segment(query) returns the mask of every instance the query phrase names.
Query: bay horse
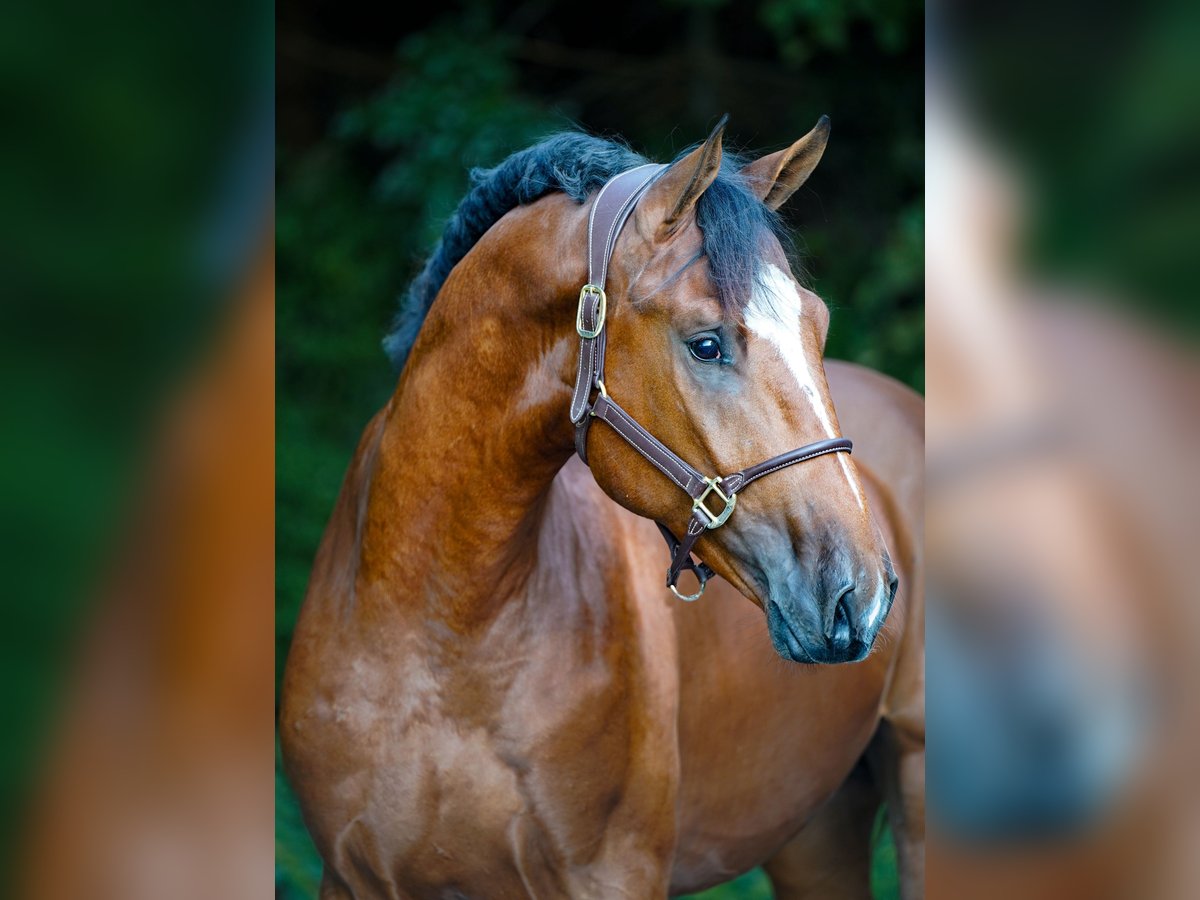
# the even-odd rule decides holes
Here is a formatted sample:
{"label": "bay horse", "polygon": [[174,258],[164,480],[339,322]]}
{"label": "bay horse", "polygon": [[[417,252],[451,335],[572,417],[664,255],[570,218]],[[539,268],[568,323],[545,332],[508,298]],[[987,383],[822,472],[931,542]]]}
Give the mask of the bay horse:
{"label": "bay horse", "polygon": [[744,165],[722,151],[722,126],[646,186],[613,248],[607,271],[607,390],[664,445],[703,471],[725,473],[805,443],[852,433],[856,454],[828,453],[749,485],[726,525],[702,533],[694,551],[717,575],[701,602],[681,603],[663,585],[664,557],[655,521],[681,536],[693,509],[669,478],[613,429],[594,423],[585,438],[588,467],[574,456],[576,431],[569,414],[584,329],[572,302],[587,279],[589,212],[606,182],[647,162],[618,143],[575,133],[553,137],[481,172],[449,223],[385,345],[402,372],[394,394],[363,434],[318,553],[288,661],[281,698],[280,734],[284,764],[325,867],[321,898],[659,897],[703,889],[764,863],[779,897],[867,897],[871,826],[885,796],[899,852],[904,897],[921,897],[923,873],[922,403],[916,394],[884,376],[848,364],[821,365],[829,310],[792,277],[773,213],[808,177],[825,151],[828,120],[790,147]]}

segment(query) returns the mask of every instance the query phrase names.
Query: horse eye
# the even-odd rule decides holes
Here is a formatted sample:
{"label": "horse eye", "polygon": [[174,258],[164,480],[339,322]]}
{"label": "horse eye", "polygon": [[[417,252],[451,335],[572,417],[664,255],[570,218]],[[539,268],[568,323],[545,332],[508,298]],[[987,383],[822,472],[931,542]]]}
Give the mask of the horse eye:
{"label": "horse eye", "polygon": [[712,337],[702,337],[688,343],[689,350],[694,357],[700,361],[709,362],[721,359],[721,347],[719,341]]}

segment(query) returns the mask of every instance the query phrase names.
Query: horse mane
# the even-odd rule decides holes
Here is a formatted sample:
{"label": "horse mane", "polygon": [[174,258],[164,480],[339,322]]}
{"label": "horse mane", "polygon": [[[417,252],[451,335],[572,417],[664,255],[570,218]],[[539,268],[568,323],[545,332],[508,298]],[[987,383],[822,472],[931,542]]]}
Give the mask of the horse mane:
{"label": "horse mane", "polygon": [[[513,154],[492,169],[475,168],[469,173],[472,186],[448,221],[438,244],[402,298],[383,347],[396,371],[401,371],[427,313],[450,272],[491,226],[510,210],[559,191],[581,204],[613,176],[648,161],[622,143],[577,132],[556,134]],[[758,262],[769,239],[786,240],[778,218],[751,191],[740,174],[742,159],[726,152],[717,178],[696,203],[695,217],[703,235],[703,249],[719,302],[728,315],[745,307],[758,274]]]}

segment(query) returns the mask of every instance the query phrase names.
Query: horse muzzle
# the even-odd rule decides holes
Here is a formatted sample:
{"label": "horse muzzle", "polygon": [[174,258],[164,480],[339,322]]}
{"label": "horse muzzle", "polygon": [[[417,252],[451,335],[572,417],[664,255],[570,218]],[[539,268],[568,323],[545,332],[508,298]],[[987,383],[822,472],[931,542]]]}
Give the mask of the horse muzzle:
{"label": "horse muzzle", "polygon": [[795,562],[778,568],[775,575],[767,574],[767,599],[765,605],[769,635],[777,652],[785,659],[796,662],[830,664],[860,661],[868,655],[887,617],[899,583],[886,557],[879,571],[855,575],[847,565],[834,562],[822,567],[805,567]]}

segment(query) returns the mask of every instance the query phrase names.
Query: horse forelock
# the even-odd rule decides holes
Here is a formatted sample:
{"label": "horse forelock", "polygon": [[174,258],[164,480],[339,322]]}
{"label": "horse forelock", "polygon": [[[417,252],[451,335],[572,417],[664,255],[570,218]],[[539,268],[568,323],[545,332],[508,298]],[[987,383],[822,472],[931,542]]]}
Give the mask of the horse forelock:
{"label": "horse forelock", "polygon": [[[491,226],[512,209],[533,202],[551,193],[562,192],[581,204],[612,177],[647,160],[619,142],[579,133],[560,133],[513,154],[494,168],[470,171],[472,186],[448,221],[439,242],[403,297],[383,346],[396,371],[402,369],[428,311],[449,274]],[[739,317],[748,304],[763,270],[762,262],[781,244],[788,248],[786,232],[776,214],[759,200],[740,173],[744,161],[735,154],[725,153],[719,175],[696,202],[695,219],[702,236],[702,252],[717,299],[728,318]]]}
{"label": "horse forelock", "polygon": [[778,215],[759,200],[740,173],[744,160],[735,154],[725,153],[718,176],[698,200],[695,209],[695,220],[702,234],[702,253],[708,264],[708,273],[718,300],[727,318],[737,319],[742,317],[756,290],[760,288],[766,263],[779,257],[780,247],[790,257],[790,240]]}

